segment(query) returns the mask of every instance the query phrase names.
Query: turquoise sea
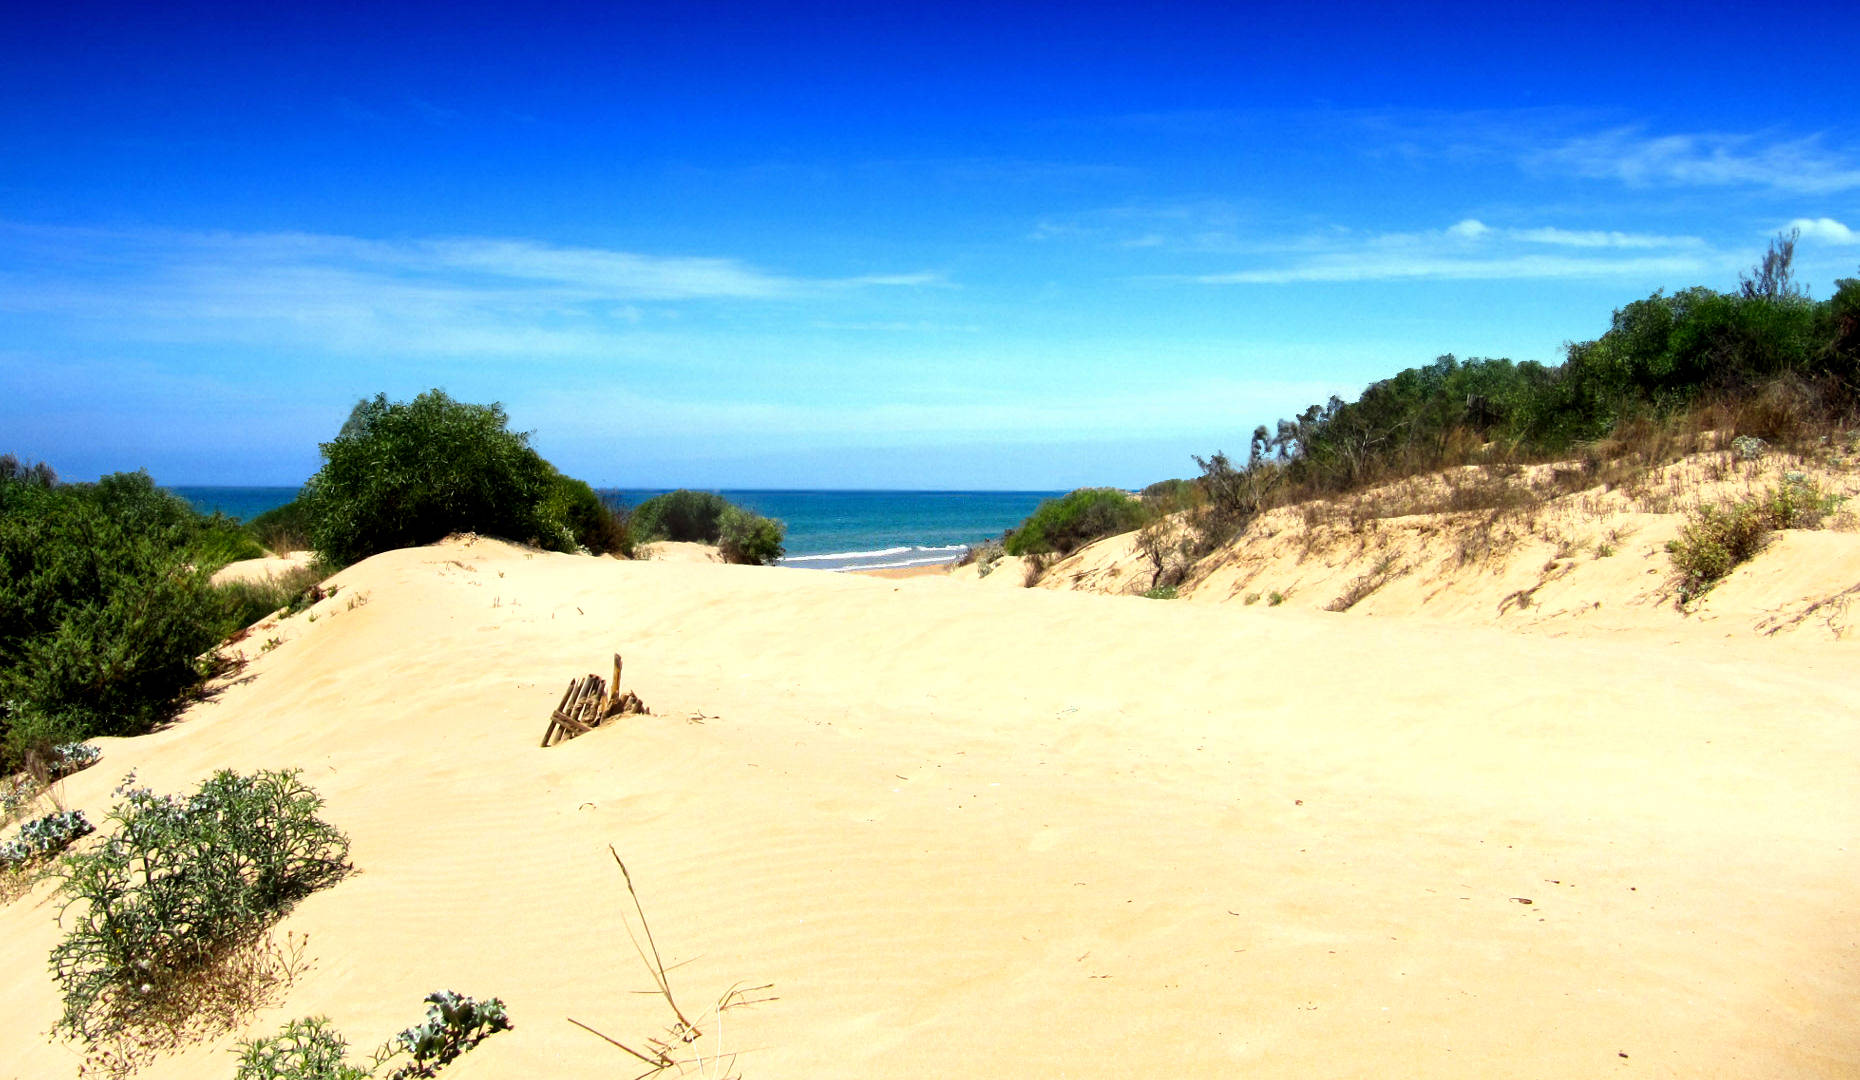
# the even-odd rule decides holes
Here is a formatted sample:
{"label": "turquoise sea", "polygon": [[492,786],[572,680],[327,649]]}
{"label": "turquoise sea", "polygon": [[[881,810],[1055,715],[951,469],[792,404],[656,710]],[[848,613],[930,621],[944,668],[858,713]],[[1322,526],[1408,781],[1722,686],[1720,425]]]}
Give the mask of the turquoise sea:
{"label": "turquoise sea", "polygon": [[[760,514],[782,520],[787,528],[785,565],[824,570],[868,569],[936,564],[953,560],[970,544],[996,537],[1025,518],[1039,502],[1060,492],[790,491],[722,490],[723,496]],[[294,499],[298,489],[291,487],[221,487],[177,486],[170,489],[203,510],[246,519]],[[659,490],[601,490],[603,497],[631,507]]]}

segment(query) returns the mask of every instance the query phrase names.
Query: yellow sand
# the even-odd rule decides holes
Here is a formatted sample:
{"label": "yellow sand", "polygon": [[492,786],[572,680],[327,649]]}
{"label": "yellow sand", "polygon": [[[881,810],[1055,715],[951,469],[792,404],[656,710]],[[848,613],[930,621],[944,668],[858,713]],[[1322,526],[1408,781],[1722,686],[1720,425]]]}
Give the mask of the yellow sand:
{"label": "yellow sand", "polygon": [[[375,558],[338,575],[336,596],[243,642],[254,658],[240,680],[160,734],[105,743],[105,761],[65,782],[66,799],[100,819],[129,768],[158,790],[187,789],[214,768],[298,767],[328,799],[327,817],[351,834],[357,874],[302,903],[278,929],[308,936],[313,967],[248,1029],[267,1034],[295,1015],[326,1014],[363,1051],[418,1018],[431,989],[502,996],[516,1023],[446,1072],[469,1078],[632,1077],[643,1067],[566,1021],[572,1016],[638,1046],[672,1019],[627,941],[625,895],[608,844],[630,865],[680,1002],[706,1032],[693,1052],[733,1051],[742,1077],[1320,1077],[1853,1076],[1860,1070],[1854,895],[1860,876],[1860,670],[1850,646],[1811,639],[1618,634],[1557,638],[1442,622],[1131,598],[692,563],[590,559],[456,541]],[[0,1078],[74,1076],[78,1051],[43,1038],[58,1009],[44,959],[58,937],[51,889],[0,907]],[[614,650],[653,712],[545,751],[536,743],[568,678],[607,670]],[[162,1060],[139,1075],[158,1079],[231,1076],[225,1040]],[[769,984],[779,1001],[699,1018],[732,985]]]}

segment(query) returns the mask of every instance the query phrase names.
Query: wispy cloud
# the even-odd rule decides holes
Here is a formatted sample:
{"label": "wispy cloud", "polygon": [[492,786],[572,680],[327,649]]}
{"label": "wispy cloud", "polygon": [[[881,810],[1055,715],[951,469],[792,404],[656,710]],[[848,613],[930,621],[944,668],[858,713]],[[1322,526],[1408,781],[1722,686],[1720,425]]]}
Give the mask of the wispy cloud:
{"label": "wispy cloud", "polygon": [[1815,219],[1805,218],[1797,218],[1782,228],[1784,232],[1792,229],[1799,230],[1803,237],[1839,245],[1860,244],[1860,233],[1835,219],[1824,217]]}
{"label": "wispy cloud", "polygon": [[327,234],[85,230],[0,225],[0,310],[79,316],[131,336],[160,341],[209,340],[413,353],[566,355],[627,351],[626,341],[640,341],[655,304],[676,315],[679,305],[824,302],[852,291],[946,285],[940,273],[879,273],[820,279],[779,273],[730,257],[649,254],[503,238],[460,237],[387,241]]}
{"label": "wispy cloud", "polygon": [[[1335,232],[1311,239],[1312,250],[1280,265],[1192,275],[1186,280],[1211,285],[1420,280],[1535,280],[1698,275],[1722,262],[1703,240],[1693,237],[1545,227],[1494,227],[1469,217],[1437,231],[1386,233],[1364,236]],[[1544,253],[1543,246],[1564,250]]]}
{"label": "wispy cloud", "polygon": [[1083,241],[1115,248],[1211,252],[1232,252],[1255,247],[1245,236],[1252,216],[1234,203],[1206,198],[1202,200],[1114,206],[1041,219],[1027,235],[1033,241]]}
{"label": "wispy cloud", "polygon": [[1565,172],[1589,178],[1618,180],[1633,186],[1752,186],[1805,194],[1828,194],[1860,188],[1860,156],[1852,150],[1829,146],[1822,136],[1778,137],[1761,134],[1709,133],[1650,134],[1640,127],[1624,127],[1567,140],[1556,146],[1524,155],[1525,165],[1539,170]]}

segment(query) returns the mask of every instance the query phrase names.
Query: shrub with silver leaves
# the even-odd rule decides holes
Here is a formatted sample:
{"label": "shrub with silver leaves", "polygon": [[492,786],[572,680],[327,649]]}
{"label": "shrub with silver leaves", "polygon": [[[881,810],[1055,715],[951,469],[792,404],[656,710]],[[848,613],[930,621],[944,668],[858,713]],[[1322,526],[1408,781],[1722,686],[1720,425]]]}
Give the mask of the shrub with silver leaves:
{"label": "shrub with silver leaves", "polygon": [[0,845],[0,868],[16,868],[57,853],[79,838],[94,831],[80,809],[51,814],[27,822],[21,826],[15,838]]}

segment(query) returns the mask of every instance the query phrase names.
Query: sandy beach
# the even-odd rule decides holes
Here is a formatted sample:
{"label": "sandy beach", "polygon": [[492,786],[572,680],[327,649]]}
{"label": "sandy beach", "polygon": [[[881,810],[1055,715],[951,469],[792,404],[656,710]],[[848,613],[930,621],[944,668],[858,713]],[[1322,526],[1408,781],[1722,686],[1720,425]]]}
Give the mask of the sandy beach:
{"label": "sandy beach", "polygon": [[[505,999],[516,1026],[451,1067],[458,1078],[635,1075],[636,1062],[567,1021],[571,1016],[626,1042],[662,1035],[671,1017],[626,937],[631,907],[607,846],[626,859],[682,1007],[695,1017],[732,988],[770,985],[774,1000],[707,1018],[693,1054],[737,1054],[731,1076],[931,1077],[961,1072],[1079,1076],[1848,1076],[1860,1068],[1860,1035],[1850,1017],[1860,972],[1851,926],[1860,763],[1859,675],[1845,644],[1616,633],[1554,638],[1483,627],[1222,605],[680,562],[637,562],[537,553],[482,539],[388,553],[347,569],[318,607],[249,636],[244,673],[161,733],[103,743],[104,762],[65,781],[64,798],[100,820],[128,770],[158,790],[184,790],[216,768],[301,767],[352,841],[357,874],[303,902],[276,930],[306,937],[307,970],[244,1030],[266,1035],[294,1016],[328,1015],[356,1047],[368,1048],[419,1017],[421,996],[440,987]],[[0,909],[6,1078],[75,1076],[78,1050],[43,1038],[58,1012],[44,957],[59,937],[50,883]],[[567,679],[607,668],[615,651],[652,711],[545,750],[537,742]],[[231,1075],[230,1036],[157,1061],[136,1075],[158,1078]]]}

